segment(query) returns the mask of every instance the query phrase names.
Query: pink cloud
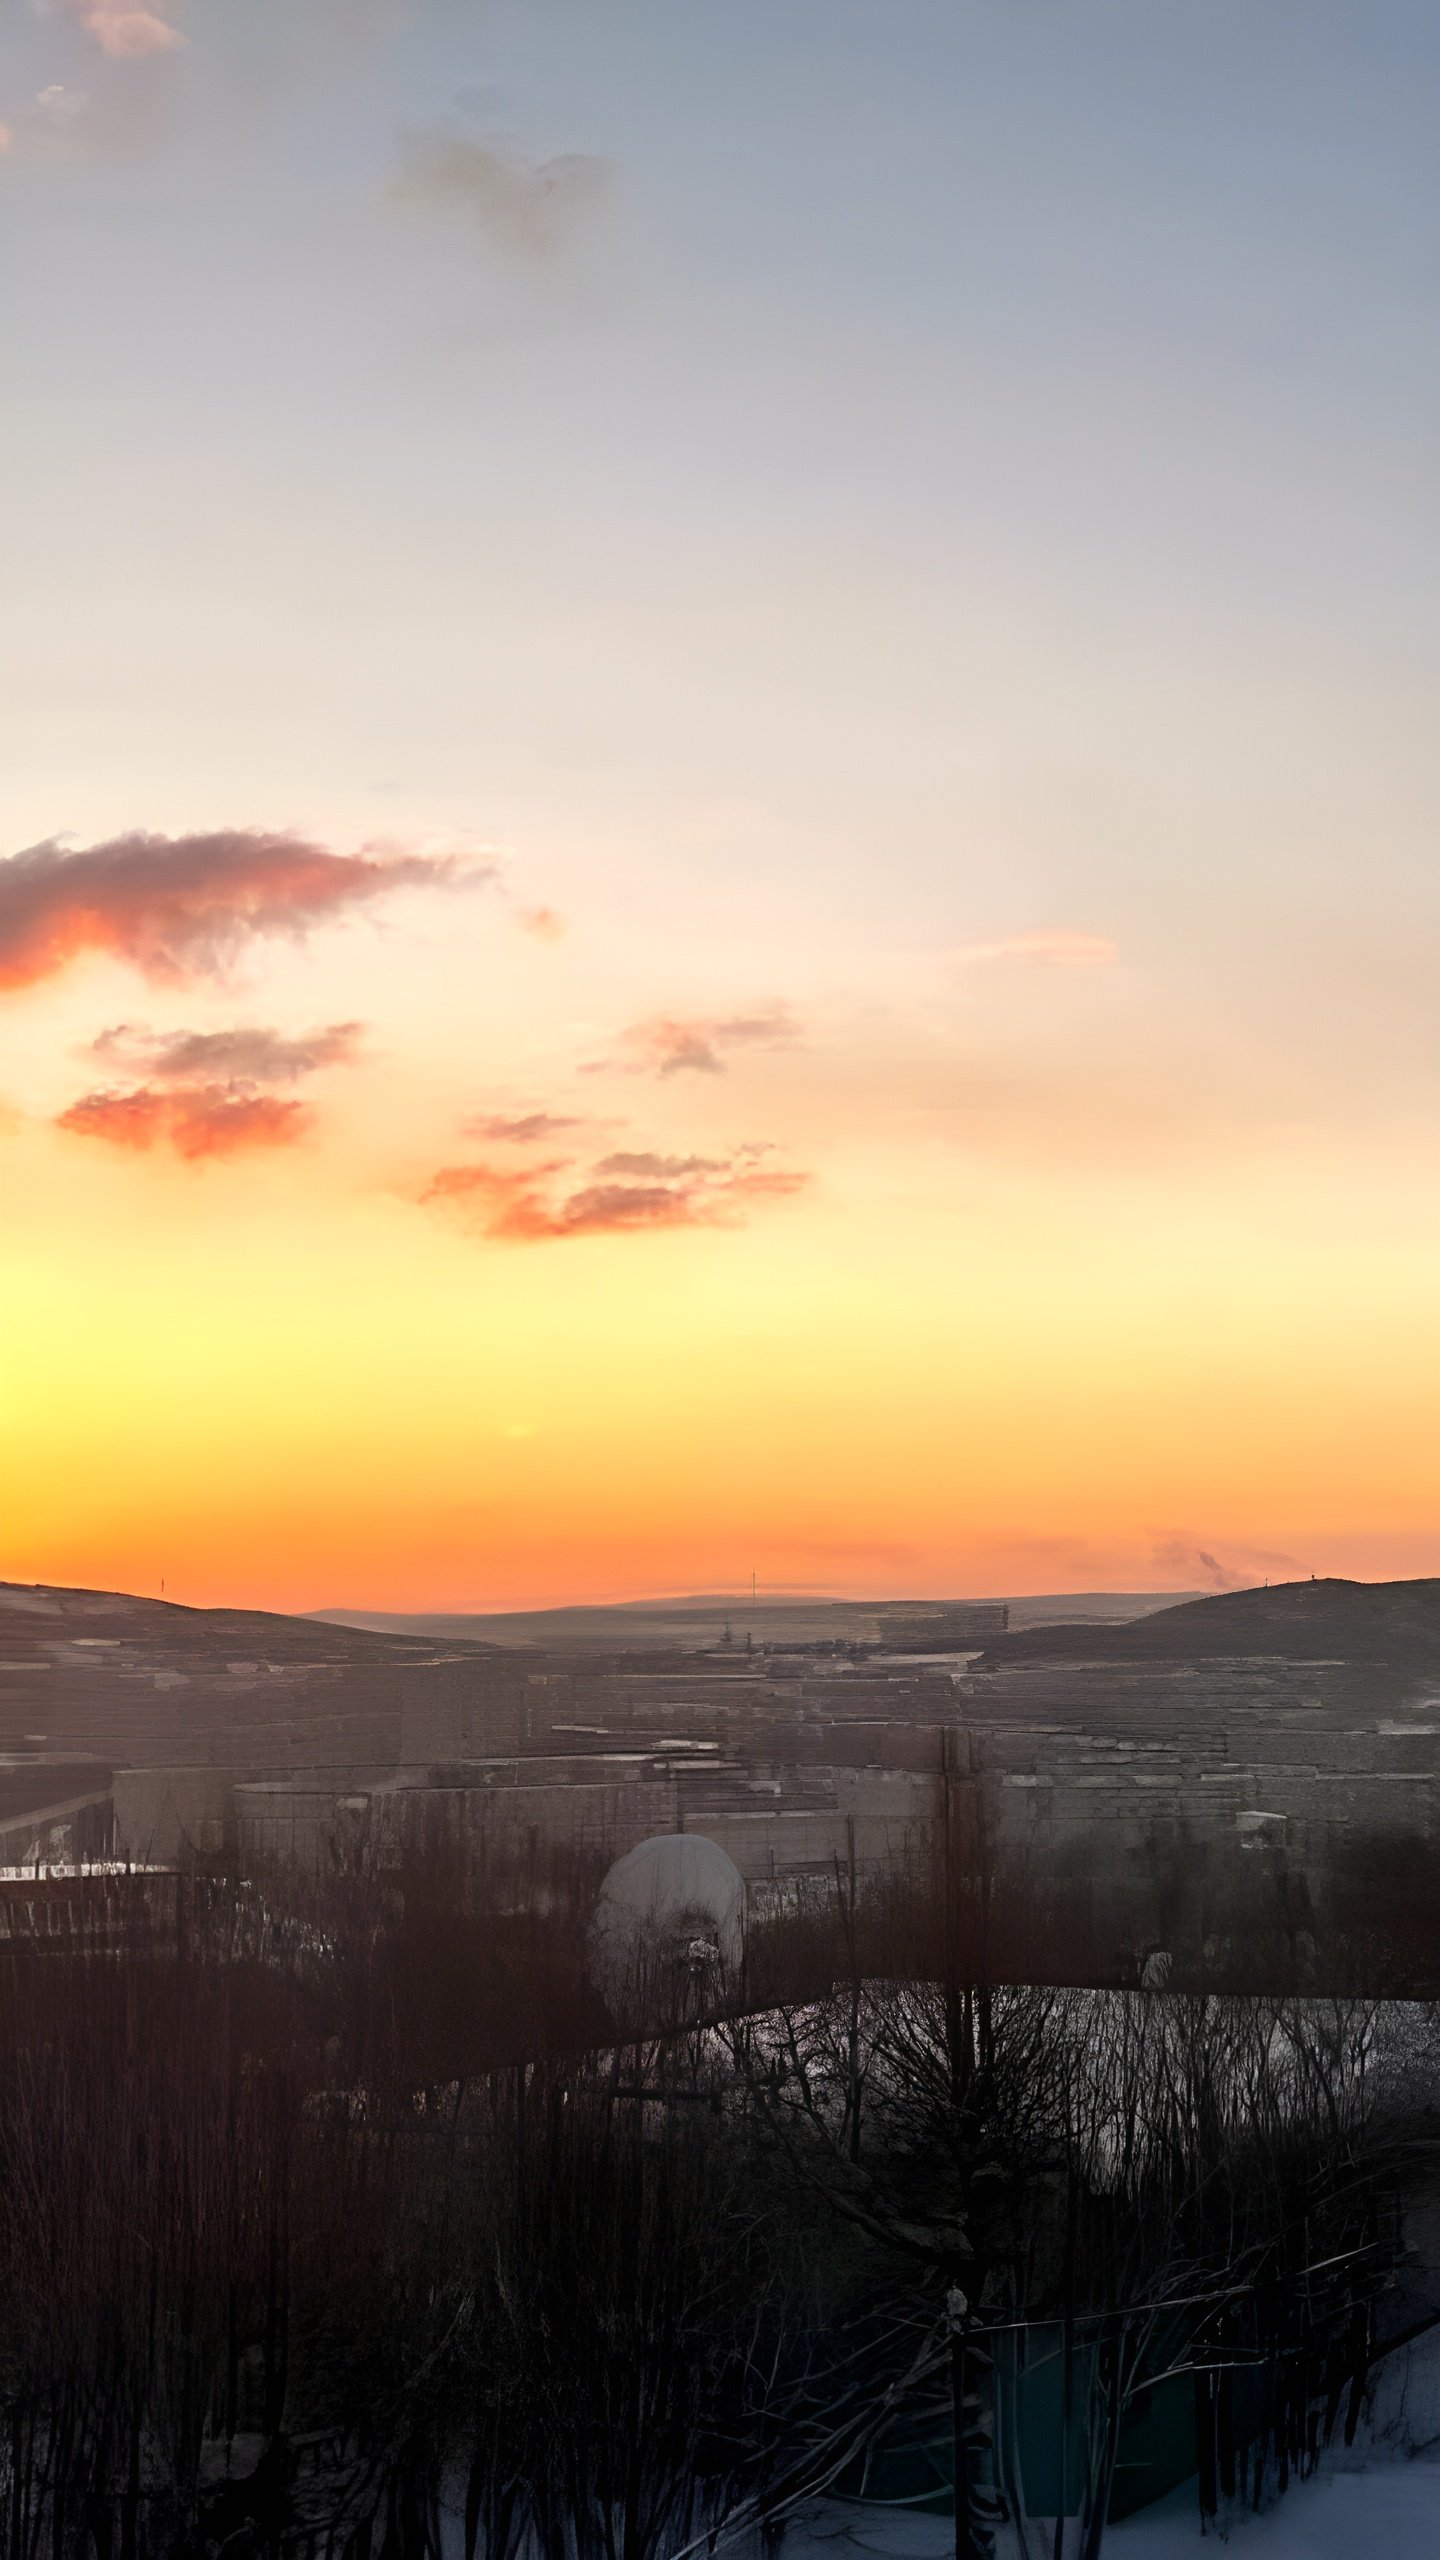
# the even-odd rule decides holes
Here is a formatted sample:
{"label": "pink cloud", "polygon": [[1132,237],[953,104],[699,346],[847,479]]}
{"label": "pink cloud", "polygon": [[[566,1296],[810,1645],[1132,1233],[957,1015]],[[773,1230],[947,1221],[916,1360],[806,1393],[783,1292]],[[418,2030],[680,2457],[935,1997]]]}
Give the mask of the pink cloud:
{"label": "pink cloud", "polygon": [[724,1073],[731,1051],[748,1047],[774,1048],[792,1045],[800,1038],[800,1025],[788,1006],[775,1001],[740,1013],[716,1017],[655,1016],[636,1023],[621,1034],[613,1058],[596,1062],[589,1072],[610,1064],[665,1077],[688,1071],[712,1074]]}
{"label": "pink cloud", "polygon": [[59,1115],[57,1125],[66,1131],[140,1152],[164,1146],[190,1162],[294,1142],[312,1126],[313,1114],[299,1101],[262,1090],[263,1086],[285,1085],[353,1057],[362,1026],[343,1022],[306,1035],[287,1036],[261,1026],[236,1026],[216,1032],[159,1034],[141,1025],[120,1024],[99,1035],[90,1053],[143,1079],[130,1087],[92,1090]]}
{"label": "pink cloud", "polygon": [[519,1168],[486,1162],[443,1168],[419,1195],[423,1204],[449,1207],[486,1239],[517,1242],[555,1241],[582,1235],[739,1224],[755,1206],[794,1196],[809,1180],[803,1173],[761,1164],[762,1149],[748,1146],[725,1158],[667,1158],[638,1153],[605,1159],[579,1184],[567,1183],[570,1167],[563,1158]]}
{"label": "pink cloud", "polygon": [[142,59],[180,48],[185,40],[162,9],[134,4],[134,0],[51,0],[68,15],[76,19],[106,55],[116,59]]}
{"label": "pink cloud", "polygon": [[189,1162],[294,1143],[310,1125],[311,1114],[299,1101],[240,1090],[221,1083],[169,1089],[143,1086],[126,1091],[92,1093],[81,1098],[58,1117],[57,1125],[67,1131],[138,1152],[165,1146]]}
{"label": "pink cloud", "polygon": [[563,938],[566,928],[565,920],[556,909],[544,904],[520,909],[517,918],[522,928],[534,938],[542,941],[553,942]]}
{"label": "pink cloud", "polygon": [[22,987],[55,975],[85,952],[104,952],[126,960],[152,979],[174,981],[217,973],[248,940],[283,934],[302,938],[311,928],[403,886],[473,883],[494,877],[494,866],[418,855],[337,854],[295,835],[240,829],[173,837],[138,830],[73,852],[52,839],[0,861],[0,990]]}

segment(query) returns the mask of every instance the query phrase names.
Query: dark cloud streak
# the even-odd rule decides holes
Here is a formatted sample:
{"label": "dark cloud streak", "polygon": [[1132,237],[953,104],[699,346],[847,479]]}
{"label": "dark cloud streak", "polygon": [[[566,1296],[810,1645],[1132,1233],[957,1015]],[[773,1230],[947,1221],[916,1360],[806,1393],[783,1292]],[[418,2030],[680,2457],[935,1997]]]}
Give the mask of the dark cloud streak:
{"label": "dark cloud streak", "polygon": [[648,1151],[619,1151],[604,1158],[595,1168],[597,1175],[674,1180],[729,1172],[731,1161],[694,1155],[668,1156]]}
{"label": "dark cloud streak", "polygon": [[365,1027],[354,1021],[327,1026],[307,1035],[289,1036],[261,1026],[238,1026],[215,1032],[156,1033],[141,1025],[119,1024],[100,1034],[90,1047],[93,1055],[157,1083],[175,1083],[224,1079],[263,1085],[291,1083],[330,1065],[352,1060]]}
{"label": "dark cloud streak", "polygon": [[555,1136],[588,1125],[580,1117],[537,1111],[517,1115],[475,1115],[462,1124],[465,1135],[484,1141],[526,1145],[545,1141]]}

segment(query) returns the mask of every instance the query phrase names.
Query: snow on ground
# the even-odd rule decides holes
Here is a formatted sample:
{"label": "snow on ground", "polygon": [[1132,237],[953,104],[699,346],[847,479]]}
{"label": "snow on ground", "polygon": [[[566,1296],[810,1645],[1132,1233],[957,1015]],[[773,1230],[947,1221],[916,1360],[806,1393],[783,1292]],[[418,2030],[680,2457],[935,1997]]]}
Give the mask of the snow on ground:
{"label": "snow on ground", "polygon": [[[1316,2477],[1295,2484],[1257,2516],[1244,2510],[1202,2530],[1194,2480],[1163,2501],[1111,2528],[1104,2544],[1106,2560],[1202,2560],[1222,2544],[1240,2560],[1440,2560],[1440,2328],[1387,2355],[1373,2372],[1361,2437],[1353,2448],[1332,2447]],[[780,2560],[953,2560],[954,2522],[945,2517],[827,2497],[796,2516],[785,2537]],[[997,2560],[1018,2560],[1012,2537],[998,2539]],[[1033,2541],[1050,2560],[1054,2526]]]}
{"label": "snow on ground", "polygon": [[[1237,2560],[1440,2560],[1440,2459],[1424,2456],[1411,2460],[1391,2455],[1362,2468],[1327,2472],[1297,2484],[1259,2516],[1245,2513],[1202,2533],[1193,2481],[1156,2506],[1111,2528],[1104,2545],[1105,2560],[1205,2560],[1223,2549]],[[781,2547],[781,2560],[953,2560],[954,2528],[951,2518],[828,2498],[794,2514]],[[737,2560],[762,2560],[759,2536],[747,2532],[721,2548]],[[460,2516],[447,2517],[443,2545],[448,2560],[458,2560],[464,2546]],[[1032,2537],[1032,2548],[1051,2560],[1053,2528]],[[1018,2560],[1013,2539],[1001,2533],[996,2560]],[[1077,2540],[1067,2542],[1067,2560],[1079,2552]]]}
{"label": "snow on ground", "polygon": [[[1440,2551],[1440,2463],[1420,2459],[1409,2463],[1382,2463],[1363,2470],[1321,2474],[1293,2486],[1283,2498],[1258,2517],[1245,2515],[1230,2528],[1228,2541],[1238,2560],[1435,2560]],[[1193,2487],[1114,2528],[1105,2545],[1117,2560],[1174,2560],[1215,2544],[1209,2535],[1201,2546]]]}
{"label": "snow on ground", "polygon": [[[1194,2479],[1167,2499],[1111,2528],[1104,2543],[1105,2560],[1210,2560],[1222,2547],[1237,2560],[1440,2560],[1440,2334],[1438,2327],[1389,2354],[1374,2369],[1360,2438],[1352,2448],[1331,2447],[1317,2476],[1298,2482],[1257,2516],[1244,2510],[1202,2530]],[[952,2518],[828,2496],[794,2512],[787,2525],[779,2560],[953,2560],[954,2530]],[[751,2528],[721,2540],[721,2560],[765,2560],[761,2537]],[[443,2560],[462,2560],[463,2526],[459,2505],[443,2519]],[[1030,2548],[1051,2560],[1054,2529],[1040,2523]],[[996,2560],[1020,2560],[1013,2537],[1001,2532]],[[1079,2541],[1071,2536],[1064,2560],[1075,2560]]]}
{"label": "snow on ground", "polygon": [[[1224,2542],[1239,2560],[1440,2560],[1440,2461],[1380,2459],[1365,2469],[1326,2473],[1297,2484],[1259,2517],[1244,2513],[1222,2529]],[[950,2560],[954,2545],[951,2519],[826,2499],[796,2519],[785,2539],[781,2560]],[[1106,2560],[1199,2560],[1222,2539],[1214,2524],[1202,2535],[1193,2482],[1163,2502],[1111,2529],[1105,2540]],[[1013,2560],[1013,2545],[1001,2540],[998,2560]]]}

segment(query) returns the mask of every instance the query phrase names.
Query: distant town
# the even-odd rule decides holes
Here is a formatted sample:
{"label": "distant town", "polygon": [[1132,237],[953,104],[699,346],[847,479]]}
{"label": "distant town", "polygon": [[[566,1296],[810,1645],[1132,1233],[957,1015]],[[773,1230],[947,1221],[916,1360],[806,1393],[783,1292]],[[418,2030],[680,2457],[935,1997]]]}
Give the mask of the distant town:
{"label": "distant town", "polygon": [[1284,1990],[1349,1988],[1357,1964],[1417,1998],[1440,1988],[1440,1584],[1371,1586],[1324,1580],[1161,1603],[1120,1594],[1067,1621],[1063,1603],[711,1603],[369,1627],[10,1584],[0,1594],[3,1863],[15,1888],[99,1862],[143,1872],[257,1860],[320,1875],[363,1859],[381,1869],[442,1838],[464,1872],[497,1875],[540,1853],[582,1852],[600,1869],[653,1837],[697,1831],[725,1848],[756,1912],[831,1880],[839,1863],[871,1877],[924,1867],[947,1821],[964,1822],[966,1882],[994,1978],[1123,1986],[1162,1954],[1176,1985]]}

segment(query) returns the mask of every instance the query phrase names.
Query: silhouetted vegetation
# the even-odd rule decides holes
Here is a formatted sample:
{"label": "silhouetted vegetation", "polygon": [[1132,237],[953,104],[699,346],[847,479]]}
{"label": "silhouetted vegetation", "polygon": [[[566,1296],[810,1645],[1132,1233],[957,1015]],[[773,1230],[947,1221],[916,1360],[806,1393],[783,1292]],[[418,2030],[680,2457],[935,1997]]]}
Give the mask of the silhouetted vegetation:
{"label": "silhouetted vegetation", "polygon": [[0,2273],[9,2315],[0,2347],[0,2484],[9,2552],[100,2559],[461,2553],[505,2560],[670,2560],[747,2527],[778,2536],[798,2501],[841,2476],[898,2413],[946,2394],[960,2447],[958,2547],[982,2555],[1001,2512],[1030,2540],[1015,2415],[1026,2354],[1043,2337],[1061,2360],[1059,2475],[1099,2553],[1125,2411],[1164,2374],[1195,2371],[1202,2495],[1251,2495],[1313,2462],[1328,2432],[1354,2423],[1375,2341],[1375,2301],[1396,2248],[1392,2199],[1430,2071],[1421,2018],[1368,2005],[1006,1987],[992,1978],[983,1842],[967,1835],[967,1878],[898,1873],[867,1887],[846,1860],[755,1930],[742,1982],[691,1984],[687,2023],[619,2043],[585,1971],[591,1863],[534,1856],[484,1878],[429,1860],[377,1874],[364,1857],[328,1877],[98,1879],[58,1941],[0,1960]]}

